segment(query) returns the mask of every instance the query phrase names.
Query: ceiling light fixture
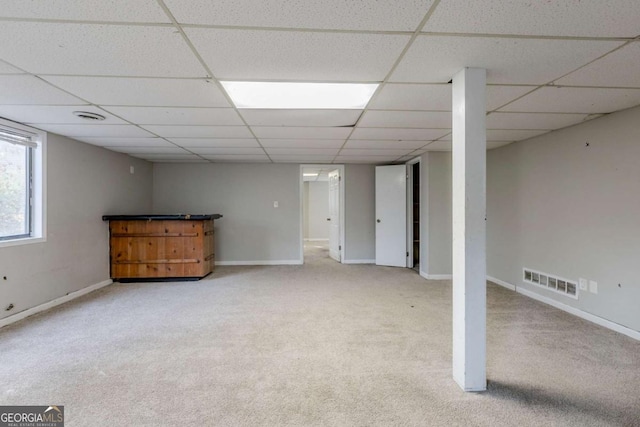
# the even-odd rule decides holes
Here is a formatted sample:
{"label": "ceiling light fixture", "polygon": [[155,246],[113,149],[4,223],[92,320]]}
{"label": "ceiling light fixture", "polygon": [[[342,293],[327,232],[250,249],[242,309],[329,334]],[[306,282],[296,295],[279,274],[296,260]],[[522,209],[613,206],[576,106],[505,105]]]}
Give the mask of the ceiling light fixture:
{"label": "ceiling light fixture", "polygon": [[222,81],[221,83],[227,92],[237,108],[274,109],[364,109],[379,85],[375,84],[345,83],[305,83],[283,82],[256,82]]}
{"label": "ceiling light fixture", "polygon": [[303,173],[303,176],[306,177],[317,177],[318,175],[318,173]]}
{"label": "ceiling light fixture", "polygon": [[102,115],[96,113],[83,111],[74,111],[73,114],[78,117],[86,120],[95,121],[102,121],[106,119],[106,117]]}

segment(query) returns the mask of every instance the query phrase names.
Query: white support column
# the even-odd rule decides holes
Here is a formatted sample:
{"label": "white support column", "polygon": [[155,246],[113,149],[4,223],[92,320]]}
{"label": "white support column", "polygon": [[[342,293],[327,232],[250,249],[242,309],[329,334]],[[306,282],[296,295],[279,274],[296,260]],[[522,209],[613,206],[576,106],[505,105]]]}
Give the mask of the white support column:
{"label": "white support column", "polygon": [[453,260],[453,378],[464,391],[486,391],[486,69],[464,68],[453,77],[452,98],[453,140],[452,144]]}

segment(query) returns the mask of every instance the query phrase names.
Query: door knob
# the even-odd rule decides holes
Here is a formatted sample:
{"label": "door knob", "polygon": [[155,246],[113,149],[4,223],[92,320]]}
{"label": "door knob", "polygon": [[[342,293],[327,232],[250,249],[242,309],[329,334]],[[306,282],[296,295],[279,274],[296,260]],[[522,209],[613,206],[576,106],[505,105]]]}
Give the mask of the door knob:
{"label": "door knob", "polygon": [[377,223],[380,223],[382,221],[379,219],[377,219]]}

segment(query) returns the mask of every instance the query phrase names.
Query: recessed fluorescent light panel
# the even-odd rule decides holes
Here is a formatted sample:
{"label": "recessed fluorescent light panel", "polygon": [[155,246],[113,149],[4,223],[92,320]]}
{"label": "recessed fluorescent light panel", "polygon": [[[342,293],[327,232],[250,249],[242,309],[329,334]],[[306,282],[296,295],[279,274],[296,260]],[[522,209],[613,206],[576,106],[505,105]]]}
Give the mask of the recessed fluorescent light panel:
{"label": "recessed fluorescent light panel", "polygon": [[306,177],[317,177],[318,175],[318,173],[303,173],[303,176]]}
{"label": "recessed fluorescent light panel", "polygon": [[256,82],[222,81],[221,83],[231,98],[237,108],[274,109],[364,109],[377,88],[378,84],[319,83]]}

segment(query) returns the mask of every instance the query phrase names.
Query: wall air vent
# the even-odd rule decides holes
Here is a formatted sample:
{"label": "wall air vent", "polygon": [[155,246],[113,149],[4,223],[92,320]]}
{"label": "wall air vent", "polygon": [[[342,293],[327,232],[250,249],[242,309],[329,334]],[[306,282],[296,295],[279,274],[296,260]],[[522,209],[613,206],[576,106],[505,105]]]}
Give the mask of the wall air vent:
{"label": "wall air vent", "polygon": [[578,290],[577,282],[527,268],[523,268],[523,281],[532,284],[542,287],[560,294],[578,299],[577,288]]}

